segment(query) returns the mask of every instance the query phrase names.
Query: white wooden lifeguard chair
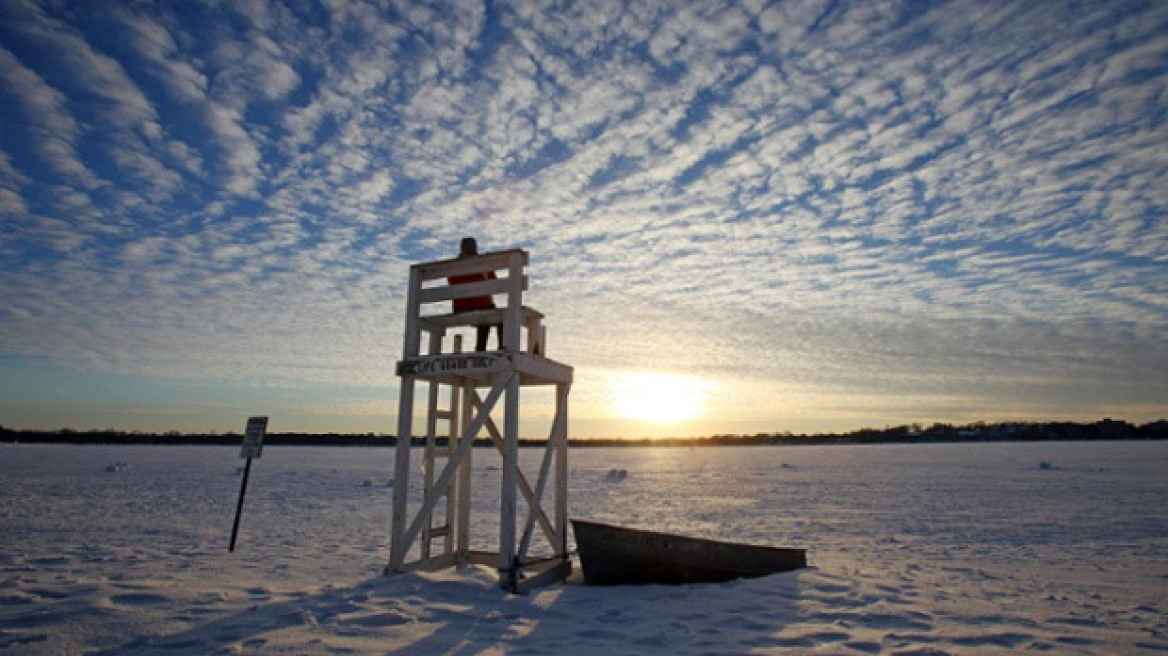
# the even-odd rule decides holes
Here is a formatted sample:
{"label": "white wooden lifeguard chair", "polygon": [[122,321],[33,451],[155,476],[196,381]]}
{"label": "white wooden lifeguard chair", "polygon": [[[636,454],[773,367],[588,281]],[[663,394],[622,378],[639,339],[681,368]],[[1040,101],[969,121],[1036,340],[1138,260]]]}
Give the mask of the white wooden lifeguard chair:
{"label": "white wooden lifeguard chair", "polygon": [[[403,355],[396,367],[401,383],[394,477],[390,556],[386,574],[480,564],[497,568],[501,586],[514,593],[565,579],[572,572],[567,544],[567,449],[568,397],[574,369],[547,358],[542,314],[521,304],[529,280],[524,274],[528,253],[517,249],[412,265],[410,270]],[[502,457],[498,552],[471,551],[472,444],[484,427]],[[519,466],[520,389],[525,386],[555,386],[555,412],[534,487]],[[421,473],[422,502],[410,504],[411,466],[415,389],[419,381],[429,383]],[[502,324],[502,343],[496,351],[461,353],[461,335],[454,335],[452,352],[443,352],[444,338],[452,328]],[[459,313],[434,312],[442,302],[488,295],[506,295],[504,307]],[[541,528],[552,553],[537,556],[529,553],[537,524]],[[452,285],[448,277],[493,272],[498,278]],[[528,510],[522,525],[517,525],[518,497],[522,493]],[[543,508],[543,496],[550,483],[553,493],[551,518]],[[502,397],[502,432],[491,418]],[[428,336],[423,354],[423,332]],[[445,512],[435,512],[443,502]]]}

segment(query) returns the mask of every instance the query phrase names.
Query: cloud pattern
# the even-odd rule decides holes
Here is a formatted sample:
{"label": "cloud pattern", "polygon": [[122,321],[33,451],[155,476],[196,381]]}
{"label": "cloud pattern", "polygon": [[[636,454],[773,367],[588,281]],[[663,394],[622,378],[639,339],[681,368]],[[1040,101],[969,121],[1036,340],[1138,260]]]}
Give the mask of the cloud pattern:
{"label": "cloud pattern", "polygon": [[[1086,417],[1104,414],[1143,420],[1165,415],[1168,385],[1168,4],[1124,0],[1106,3],[785,1],[486,3],[468,1],[134,3],[109,11],[92,5],[0,0],[0,364],[15,373],[39,361],[67,371],[268,388],[273,404],[341,407],[371,430],[392,430],[393,362],[400,348],[404,281],[409,263],[449,255],[461,235],[476,234],[487,248],[523,246],[532,252],[532,303],[549,315],[553,355],[578,367],[580,418],[594,433],[621,432],[603,422],[605,372],[656,370],[699,376],[733,390],[710,418],[761,430],[801,429],[801,420],[839,418],[838,427],[917,419]],[[337,388],[364,390],[353,403],[333,397]]]}

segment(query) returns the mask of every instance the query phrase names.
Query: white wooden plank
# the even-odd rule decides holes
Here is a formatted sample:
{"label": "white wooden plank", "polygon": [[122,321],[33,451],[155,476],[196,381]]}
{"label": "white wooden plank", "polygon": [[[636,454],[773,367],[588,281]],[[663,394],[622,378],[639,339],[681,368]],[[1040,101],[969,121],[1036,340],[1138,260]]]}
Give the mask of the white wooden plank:
{"label": "white wooden plank", "polygon": [[419,298],[421,291],[421,278],[412,270],[408,281],[407,294],[405,329],[403,343],[403,359],[416,356],[419,352],[420,346],[420,330],[419,321],[420,311]]}
{"label": "white wooden plank", "polygon": [[[516,558],[516,525],[518,461],[518,437],[520,393],[519,376],[516,372],[508,381],[504,403],[504,447],[503,452],[500,511],[501,511],[499,545],[501,582],[510,589],[514,589],[518,580],[518,562]],[[507,348],[512,349],[515,344],[510,342]],[[484,407],[489,407],[489,403],[484,402]],[[513,316],[510,320],[518,320]]]}
{"label": "white wooden plank", "polygon": [[401,382],[397,439],[395,457],[394,491],[392,505],[391,551],[388,569],[395,572],[400,570],[412,540],[405,535],[409,486],[409,463],[415,381],[413,377],[404,377]]}
{"label": "white wooden plank", "polygon": [[[460,562],[467,562],[470,542],[472,474],[473,449],[466,455],[459,471],[457,487],[458,491],[457,514],[457,546]],[[475,409],[472,405],[472,398],[478,398],[472,385],[464,382],[462,389],[462,421],[460,435],[468,435],[471,419],[474,415]],[[485,410],[487,423],[490,423],[489,409]]]}
{"label": "white wooden plank", "polygon": [[408,564],[404,564],[398,571],[403,573],[410,572],[431,572],[449,568],[456,564],[454,554],[442,554],[432,558],[413,562]]}
{"label": "white wooden plank", "polygon": [[[434,454],[436,437],[439,391],[440,383],[431,380],[428,385],[427,416],[425,442],[423,452],[423,493],[426,498],[436,493],[433,482],[435,458]],[[431,521],[427,521],[423,528],[421,539],[421,559],[425,560],[430,558],[431,546]],[[434,340],[432,336],[431,343],[432,348]]]}
{"label": "white wooden plank", "polygon": [[510,371],[512,367],[508,356],[491,352],[470,352],[472,353],[444,354],[416,357],[399,361],[396,367],[396,373],[400,376],[419,376],[428,378],[432,376],[465,376],[473,374],[485,374]]}
{"label": "white wooden plank", "polygon": [[528,253],[520,248],[485,253],[471,257],[461,257],[416,264],[411,267],[411,271],[417,271],[422,281],[430,280],[497,270],[508,267],[512,254],[519,253],[524,267],[529,261]]}
{"label": "white wooden plank", "polygon": [[553,439],[556,444],[556,485],[554,507],[555,528],[559,541],[553,545],[557,555],[565,555],[569,552],[567,543],[569,455],[568,448],[568,399],[570,391],[570,384],[558,384],[557,389]]}
{"label": "white wooden plank", "polygon": [[523,321],[522,310],[522,292],[527,290],[527,278],[523,274],[523,261],[518,253],[512,253],[510,258],[509,275],[511,280],[523,279],[522,287],[514,285],[508,286],[507,291],[508,296],[503,325],[503,334],[504,350],[515,354],[521,350],[521,326]]}
{"label": "white wooden plank", "polygon": [[512,592],[518,594],[526,594],[537,588],[567,579],[572,574],[572,566],[570,562],[566,561],[556,564],[545,570],[518,582],[515,588]]}
{"label": "white wooden plank", "polygon": [[[450,385],[449,412],[450,416],[446,454],[448,461],[455,450],[457,436],[461,434],[463,427],[460,413],[461,395],[461,387],[456,385]],[[454,551],[454,534],[458,529],[458,516],[456,512],[456,497],[458,484],[453,478],[444,489],[446,498],[446,522],[453,530],[444,537],[444,551],[449,553]],[[455,336],[454,347],[457,352],[461,347],[461,336]]]}
{"label": "white wooden plank", "polygon": [[[525,377],[525,384],[541,384],[546,385],[562,383],[571,383],[573,379],[573,368],[553,360],[540,356],[524,353],[520,353],[515,356],[516,367]],[[531,377],[528,383],[527,377]]]}
{"label": "white wooden plank", "polygon": [[518,280],[518,288],[524,292],[527,288],[528,282],[527,277],[520,274],[516,279],[504,278],[421,289],[418,294],[418,303],[424,304],[461,299],[510,293]]}
{"label": "white wooden plank", "polygon": [[[505,308],[495,308],[452,314],[448,313],[431,315],[422,317],[421,321],[435,329],[498,324],[504,321]],[[529,307],[523,306],[522,311],[524,325],[543,320],[543,314]]]}
{"label": "white wooden plank", "polygon": [[498,554],[480,551],[469,551],[466,556],[465,563],[472,565],[480,565],[498,569],[499,563],[498,558]]}

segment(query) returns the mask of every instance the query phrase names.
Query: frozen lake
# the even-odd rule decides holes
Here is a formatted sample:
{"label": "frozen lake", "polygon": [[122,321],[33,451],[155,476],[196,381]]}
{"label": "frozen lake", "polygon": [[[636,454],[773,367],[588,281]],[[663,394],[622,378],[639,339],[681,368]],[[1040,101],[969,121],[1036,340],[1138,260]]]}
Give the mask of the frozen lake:
{"label": "frozen lake", "polygon": [[[571,451],[570,509],[576,517],[710,537],[807,548],[812,569],[750,581],[679,588],[592,588],[564,585],[524,598],[507,598],[483,571],[381,578],[387,556],[392,449],[268,447],[253,467],[237,553],[226,551],[240,478],[237,447],[2,446],[0,454],[0,651],[15,653],[490,653],[937,653],[1160,653],[1168,648],[1168,443],[1036,443],[890,446],[641,448],[582,448]],[[476,449],[476,547],[492,548],[497,535],[498,456]],[[540,452],[523,450],[526,471],[536,468]],[[607,475],[612,469],[628,470],[622,481]]]}

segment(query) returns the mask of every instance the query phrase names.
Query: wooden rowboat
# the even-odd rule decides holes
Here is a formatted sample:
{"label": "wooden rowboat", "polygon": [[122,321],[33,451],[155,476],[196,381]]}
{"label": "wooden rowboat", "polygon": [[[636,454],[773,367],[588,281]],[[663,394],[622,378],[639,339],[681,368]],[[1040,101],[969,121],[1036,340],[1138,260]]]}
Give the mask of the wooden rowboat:
{"label": "wooden rowboat", "polygon": [[806,550],[733,543],[641,530],[582,520],[572,519],[576,542],[586,583],[600,585],[643,584],[678,584],[725,581],[740,578],[752,578],[806,567]]}

